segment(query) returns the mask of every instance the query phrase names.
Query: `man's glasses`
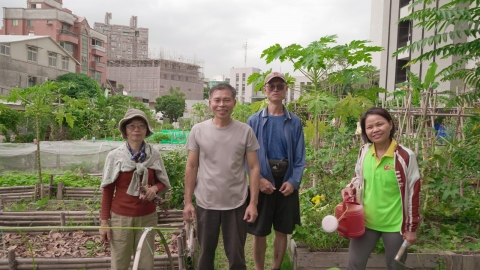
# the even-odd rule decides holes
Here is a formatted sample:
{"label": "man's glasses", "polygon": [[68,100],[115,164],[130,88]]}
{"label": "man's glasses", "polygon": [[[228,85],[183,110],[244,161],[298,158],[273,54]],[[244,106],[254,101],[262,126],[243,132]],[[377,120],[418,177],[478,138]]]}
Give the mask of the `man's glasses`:
{"label": "man's glasses", "polygon": [[146,130],[147,126],[142,124],[140,125],[129,124],[125,126],[128,128],[126,129],[133,130],[134,130],[138,128],[140,130]]}
{"label": "man's glasses", "polygon": [[268,84],[266,85],[268,90],[270,91],[274,91],[275,89],[275,88],[279,90],[280,91],[284,90],[286,86],[285,84],[278,84],[276,85]]}

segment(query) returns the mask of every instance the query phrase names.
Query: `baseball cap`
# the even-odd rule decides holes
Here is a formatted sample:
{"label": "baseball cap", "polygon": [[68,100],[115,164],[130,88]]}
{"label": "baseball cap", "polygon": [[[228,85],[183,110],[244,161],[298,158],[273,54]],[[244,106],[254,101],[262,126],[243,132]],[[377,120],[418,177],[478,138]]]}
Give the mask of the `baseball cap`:
{"label": "baseball cap", "polygon": [[264,84],[270,83],[268,82],[275,78],[279,78],[286,82],[286,78],[284,74],[279,72],[272,72],[265,77],[265,81]]}

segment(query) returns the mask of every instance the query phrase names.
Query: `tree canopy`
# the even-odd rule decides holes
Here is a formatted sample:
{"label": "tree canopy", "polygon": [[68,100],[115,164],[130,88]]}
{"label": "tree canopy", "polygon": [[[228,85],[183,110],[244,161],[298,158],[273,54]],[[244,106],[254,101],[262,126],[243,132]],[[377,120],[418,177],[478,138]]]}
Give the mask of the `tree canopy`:
{"label": "tree canopy", "polygon": [[155,108],[156,112],[160,112],[162,113],[164,117],[166,117],[170,118],[172,122],[176,122],[177,121],[179,117],[183,116],[186,104],[184,99],[177,96],[171,95],[163,95],[165,96],[158,97],[156,100]]}
{"label": "tree canopy", "polygon": [[69,88],[64,90],[64,94],[74,98],[89,97],[89,98],[96,97],[100,91],[100,85],[94,80],[87,75],[82,73],[68,73],[57,77],[57,82],[69,82],[74,84]]}

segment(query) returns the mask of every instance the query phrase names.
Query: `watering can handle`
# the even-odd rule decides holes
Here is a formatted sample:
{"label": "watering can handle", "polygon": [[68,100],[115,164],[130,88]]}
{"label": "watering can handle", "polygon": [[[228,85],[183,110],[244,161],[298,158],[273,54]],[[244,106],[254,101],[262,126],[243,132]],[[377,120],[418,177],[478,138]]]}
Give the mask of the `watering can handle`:
{"label": "watering can handle", "polygon": [[351,202],[355,203],[357,202],[356,197],[357,196],[347,196],[349,197],[345,197],[342,204],[343,208],[344,209],[345,209],[343,213],[338,219],[339,222],[344,216],[347,213],[348,209],[348,204],[347,206],[346,202]]}
{"label": "watering can handle", "polygon": [[343,206],[343,207],[345,210],[342,214],[337,220],[340,221],[344,216],[347,212],[348,210],[348,205],[347,207],[344,203]]}

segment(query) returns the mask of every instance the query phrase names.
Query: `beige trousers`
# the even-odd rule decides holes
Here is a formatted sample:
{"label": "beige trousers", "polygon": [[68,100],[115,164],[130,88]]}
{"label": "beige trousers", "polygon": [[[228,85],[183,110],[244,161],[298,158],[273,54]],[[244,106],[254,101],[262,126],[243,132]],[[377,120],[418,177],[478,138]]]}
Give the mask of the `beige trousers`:
{"label": "beige trousers", "polygon": [[[132,261],[133,263],[132,257],[136,252],[137,246],[143,232],[143,230],[121,229],[112,229],[111,234],[110,246],[111,248],[111,270],[128,270]],[[141,228],[148,227],[156,227],[158,222],[158,216],[156,212],[145,216],[137,217],[129,217],[118,215],[114,213],[111,214],[111,227],[137,227]],[[154,245],[155,231],[150,231],[146,237],[141,250],[138,270],[153,270],[154,255],[155,249]]]}

